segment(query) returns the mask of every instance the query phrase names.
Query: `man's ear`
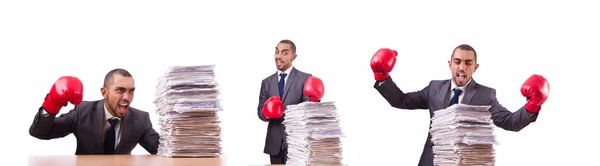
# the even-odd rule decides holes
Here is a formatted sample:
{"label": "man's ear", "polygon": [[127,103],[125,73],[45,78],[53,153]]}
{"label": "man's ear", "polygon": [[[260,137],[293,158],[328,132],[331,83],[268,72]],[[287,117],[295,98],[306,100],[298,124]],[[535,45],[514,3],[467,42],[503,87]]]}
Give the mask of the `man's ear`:
{"label": "man's ear", "polygon": [[107,99],[107,89],[104,87],[101,88],[101,93],[104,99]]}
{"label": "man's ear", "polygon": [[449,69],[451,69],[452,71],[451,66],[451,60],[448,60],[448,65]]}
{"label": "man's ear", "polygon": [[292,57],[292,61],[296,59],[297,55],[295,52]]}
{"label": "man's ear", "polygon": [[477,64],[476,63],[475,68],[473,72],[476,72],[477,68],[478,70],[479,64]]}

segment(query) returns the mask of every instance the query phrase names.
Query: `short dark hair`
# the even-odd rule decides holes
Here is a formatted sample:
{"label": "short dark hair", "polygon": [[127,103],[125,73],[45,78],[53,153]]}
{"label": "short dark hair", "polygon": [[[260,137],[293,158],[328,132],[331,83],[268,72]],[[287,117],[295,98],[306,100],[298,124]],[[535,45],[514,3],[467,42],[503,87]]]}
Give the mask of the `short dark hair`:
{"label": "short dark hair", "polygon": [[118,69],[114,69],[107,73],[104,79],[104,87],[108,87],[108,85],[112,83],[114,79],[114,75],[118,74],[124,77],[132,77],[132,76],[127,70],[120,68],[116,68]]}
{"label": "short dark hair", "polygon": [[475,62],[477,62],[477,54],[474,48],[471,46],[467,44],[462,44],[458,46],[456,46],[451,55],[451,60],[453,56],[453,55],[457,49],[463,50],[466,51],[473,51],[474,53]]}
{"label": "short dark hair", "polygon": [[291,40],[285,39],[283,41],[282,39],[279,43],[289,44],[291,48],[292,53],[294,53],[295,55],[296,51],[296,46]]}

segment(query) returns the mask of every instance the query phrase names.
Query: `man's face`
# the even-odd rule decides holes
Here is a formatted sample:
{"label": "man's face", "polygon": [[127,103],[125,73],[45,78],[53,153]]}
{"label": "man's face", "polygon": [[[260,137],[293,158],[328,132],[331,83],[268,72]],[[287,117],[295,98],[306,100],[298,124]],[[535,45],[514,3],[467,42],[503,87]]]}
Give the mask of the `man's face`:
{"label": "man's face", "polygon": [[290,45],[291,44],[281,43],[280,43],[276,46],[275,51],[275,58],[276,66],[278,70],[283,71],[287,69],[291,66],[292,62],[296,57],[296,54],[292,52]]}
{"label": "man's face", "polygon": [[132,77],[124,77],[116,73],[113,77],[113,82],[107,87],[103,87],[101,90],[106,103],[108,104],[107,107],[108,111],[115,116],[122,118],[125,116],[128,110],[129,106],[133,99],[134,95],[135,86],[134,85],[134,81]]}
{"label": "man's face", "polygon": [[475,59],[475,55],[473,51],[467,51],[459,49],[456,49],[453,55],[452,56],[451,60],[448,61],[450,70],[451,70],[452,74],[453,82],[458,86],[462,86],[466,85],[468,81],[472,78],[472,74],[475,72],[479,65],[479,64],[476,63]]}

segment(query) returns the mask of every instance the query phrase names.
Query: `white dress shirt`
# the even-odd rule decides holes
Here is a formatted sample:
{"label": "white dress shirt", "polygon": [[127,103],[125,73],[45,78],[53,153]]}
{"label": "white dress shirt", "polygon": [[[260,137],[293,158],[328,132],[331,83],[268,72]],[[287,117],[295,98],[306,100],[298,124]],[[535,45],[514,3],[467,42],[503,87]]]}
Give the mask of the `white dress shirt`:
{"label": "white dress shirt", "polygon": [[[458,88],[462,90],[462,92],[458,97],[458,103],[462,103],[462,99],[466,91],[465,92],[465,87],[467,85],[471,82],[472,79],[470,79],[465,86],[463,86],[459,87]],[[453,90],[458,87],[456,85],[455,83],[451,78],[451,87],[450,89],[451,95],[448,101],[450,101],[454,96],[455,95]]]}
{"label": "white dress shirt", "polygon": [[277,70],[278,78],[278,83],[281,78],[280,74],[284,73],[287,74],[285,78],[284,79],[284,88],[286,83],[287,85],[287,81],[290,75],[291,69],[292,71],[293,66],[290,66],[287,70],[283,71],[283,72],[279,70]]}
{"label": "white dress shirt", "polygon": [[110,128],[110,124],[107,119],[116,118],[120,120],[116,123],[115,130],[115,150],[119,143],[121,134],[120,131],[120,126],[122,119],[114,116],[111,114],[110,113],[106,107],[106,105],[104,105],[104,114],[105,116],[103,134],[103,138],[106,134],[106,131]]}

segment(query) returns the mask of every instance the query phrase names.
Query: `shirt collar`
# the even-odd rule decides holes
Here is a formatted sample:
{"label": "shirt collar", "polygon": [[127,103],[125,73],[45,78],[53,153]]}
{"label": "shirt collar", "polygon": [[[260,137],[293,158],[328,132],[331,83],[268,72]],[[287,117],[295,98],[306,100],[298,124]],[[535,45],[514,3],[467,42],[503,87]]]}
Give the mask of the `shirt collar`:
{"label": "shirt collar", "polygon": [[[465,87],[472,81],[472,77],[464,86],[458,87],[460,89],[464,92],[465,91]],[[456,88],[457,88],[457,87],[453,79],[451,79],[451,89],[449,90],[452,90]]]}
{"label": "shirt collar", "polygon": [[294,66],[291,66],[283,72],[279,70],[277,70],[277,72],[278,76],[283,73],[285,73],[289,76],[290,73],[293,67]]}

